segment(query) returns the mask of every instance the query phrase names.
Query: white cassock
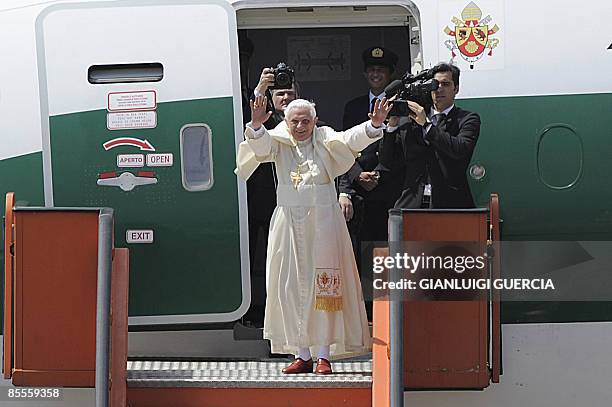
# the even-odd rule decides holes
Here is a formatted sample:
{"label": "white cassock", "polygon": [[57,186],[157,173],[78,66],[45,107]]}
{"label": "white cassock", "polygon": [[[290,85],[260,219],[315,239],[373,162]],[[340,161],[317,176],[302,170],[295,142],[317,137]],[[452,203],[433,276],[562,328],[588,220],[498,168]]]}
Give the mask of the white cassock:
{"label": "white cassock", "polygon": [[271,220],[266,263],[267,294],[264,325],[264,338],[270,339],[273,353],[297,354],[298,348],[331,345],[331,355],[365,352],[371,348],[371,341],[359,277],[345,220],[338,203],[334,179],[350,169],[358,152],[382,137],[383,128],[375,129],[369,121],[343,132],[336,132],[328,127],[315,128],[313,137],[301,142],[293,140],[284,121],[268,132],[263,126],[257,133],[247,126],[245,133],[246,140],[239,145],[236,174],[247,180],[260,162],[275,162],[278,180],[277,205]]}

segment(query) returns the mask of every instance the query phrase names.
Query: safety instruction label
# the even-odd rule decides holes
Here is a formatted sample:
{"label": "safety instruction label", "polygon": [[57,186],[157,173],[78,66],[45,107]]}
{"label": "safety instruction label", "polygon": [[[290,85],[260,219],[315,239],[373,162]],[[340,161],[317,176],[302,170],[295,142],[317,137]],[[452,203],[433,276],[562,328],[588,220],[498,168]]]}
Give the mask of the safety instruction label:
{"label": "safety instruction label", "polygon": [[157,124],[157,117],[155,111],[135,111],[133,112],[125,112],[107,113],[107,128],[110,130],[134,129],[151,128],[155,128]]}
{"label": "safety instruction label", "polygon": [[120,111],[143,110],[151,110],[156,108],[156,92],[152,90],[150,91],[115,92],[108,93],[108,111]]}
{"label": "safety instruction label", "polygon": [[121,154],[117,156],[117,166],[121,168],[127,168],[144,167],[144,154]]}
{"label": "safety instruction label", "polygon": [[147,154],[147,166],[153,167],[157,167],[172,166],[173,164],[173,153],[155,153],[153,154]]}

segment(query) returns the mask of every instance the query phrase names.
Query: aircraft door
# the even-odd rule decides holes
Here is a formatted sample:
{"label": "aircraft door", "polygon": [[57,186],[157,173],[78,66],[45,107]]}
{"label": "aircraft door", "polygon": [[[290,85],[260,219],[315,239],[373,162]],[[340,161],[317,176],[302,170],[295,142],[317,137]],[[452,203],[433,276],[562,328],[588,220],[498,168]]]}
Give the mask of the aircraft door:
{"label": "aircraft door", "polygon": [[[225,1],[206,1],[196,4],[190,3],[125,1],[127,2],[62,4],[46,8],[37,20],[37,40],[43,128],[43,157],[45,181],[45,201],[48,206],[109,206],[116,210],[115,245],[130,248],[130,324],[161,324],[232,321],[238,319],[249,306],[248,245],[241,238],[245,222],[240,221],[245,194],[243,182],[237,182],[234,174],[236,141],[241,138],[240,93],[235,12]],[[75,235],[75,251],[79,240]]]}

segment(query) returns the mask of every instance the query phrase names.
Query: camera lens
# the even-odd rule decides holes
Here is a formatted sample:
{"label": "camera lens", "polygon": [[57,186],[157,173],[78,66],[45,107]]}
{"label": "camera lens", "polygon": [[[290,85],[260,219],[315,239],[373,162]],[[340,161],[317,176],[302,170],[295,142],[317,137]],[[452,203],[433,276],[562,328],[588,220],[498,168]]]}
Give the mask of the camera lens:
{"label": "camera lens", "polygon": [[278,87],[291,87],[291,79],[289,75],[287,73],[283,72],[279,72],[276,77],[275,80],[275,85]]}
{"label": "camera lens", "polygon": [[274,85],[269,89],[290,89],[293,83],[294,73],[292,69],[285,64],[281,62],[274,70]]}

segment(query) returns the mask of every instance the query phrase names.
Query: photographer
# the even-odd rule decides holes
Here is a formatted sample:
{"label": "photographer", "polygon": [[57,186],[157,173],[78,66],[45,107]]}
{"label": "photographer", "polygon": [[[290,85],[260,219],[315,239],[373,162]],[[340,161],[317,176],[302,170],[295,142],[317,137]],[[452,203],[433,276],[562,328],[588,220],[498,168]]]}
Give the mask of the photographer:
{"label": "photographer", "polygon": [[474,204],[467,181],[466,171],[480,133],[480,119],[478,114],[464,110],[454,104],[459,88],[460,71],[457,66],[441,62],[428,72],[438,83],[438,88],[431,92],[431,106],[424,106],[414,101],[407,101],[408,117],[391,116],[387,133],[380,145],[379,159],[381,164],[391,170],[403,169],[405,176],[402,193],[395,205],[396,208],[473,208]]}
{"label": "photographer", "polygon": [[[292,86],[285,88],[277,88],[275,82],[275,68],[263,68],[259,82],[254,91],[254,96],[267,96],[271,106],[268,106],[273,113],[271,117],[264,124],[266,128],[273,129],[277,125],[284,120],[284,111],[289,103],[299,97],[298,87],[292,75],[292,71],[288,68],[291,73],[291,78],[286,78],[290,75],[288,73],[283,77],[286,81],[290,80]],[[280,63],[279,66],[284,64]]]}

